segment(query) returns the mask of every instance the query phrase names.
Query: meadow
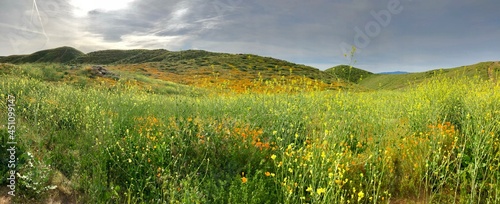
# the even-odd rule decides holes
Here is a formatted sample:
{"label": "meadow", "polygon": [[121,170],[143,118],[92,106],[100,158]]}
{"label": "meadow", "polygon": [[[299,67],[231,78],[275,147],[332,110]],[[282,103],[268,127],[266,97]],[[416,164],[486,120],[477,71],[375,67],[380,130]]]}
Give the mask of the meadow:
{"label": "meadow", "polygon": [[[213,88],[217,83],[193,89],[173,85],[172,91],[156,93],[128,81],[118,80],[112,84],[102,81],[91,85],[47,80],[41,77],[4,73],[0,85],[0,97],[5,102],[9,94],[16,97],[18,175],[15,202],[44,202],[55,197],[78,203],[381,203],[500,203],[500,85],[492,80],[476,77],[460,77],[436,76],[430,80],[401,90],[353,91],[340,88],[327,89],[310,81],[271,81],[267,83],[252,81],[259,86],[271,86],[267,91],[234,91],[225,87]],[[3,150],[8,136],[6,103],[1,104],[0,129]],[[7,166],[1,165],[2,185],[6,186]],[[5,150],[0,155],[3,165],[8,156]],[[268,90],[283,90],[276,93]]]}

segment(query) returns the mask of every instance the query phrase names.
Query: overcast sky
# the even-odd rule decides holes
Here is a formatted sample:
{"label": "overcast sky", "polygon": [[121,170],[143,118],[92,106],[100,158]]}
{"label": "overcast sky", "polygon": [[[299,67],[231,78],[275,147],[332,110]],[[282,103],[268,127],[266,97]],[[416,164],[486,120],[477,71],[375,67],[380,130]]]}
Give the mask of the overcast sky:
{"label": "overcast sky", "polygon": [[161,48],[174,51],[190,49],[201,49],[211,51],[233,53],[249,53],[272,57],[324,69],[341,64],[349,64],[349,58],[344,56],[353,45],[357,47],[354,66],[375,72],[390,71],[422,71],[438,68],[446,68],[477,63],[483,61],[500,61],[500,3],[495,0],[299,0],[112,0],[3,0],[0,4],[0,56],[31,53],[40,50],[69,45],[84,52],[107,49]]}

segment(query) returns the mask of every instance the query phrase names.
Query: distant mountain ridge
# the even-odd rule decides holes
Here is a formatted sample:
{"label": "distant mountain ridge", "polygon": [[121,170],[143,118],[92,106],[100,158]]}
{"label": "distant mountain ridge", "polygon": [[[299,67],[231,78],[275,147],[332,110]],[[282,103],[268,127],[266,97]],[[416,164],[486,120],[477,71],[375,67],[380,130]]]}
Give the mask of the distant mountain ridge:
{"label": "distant mountain ridge", "polygon": [[391,74],[395,75],[400,74],[407,74],[411,72],[399,71],[392,71],[390,72],[381,72],[376,74]]}

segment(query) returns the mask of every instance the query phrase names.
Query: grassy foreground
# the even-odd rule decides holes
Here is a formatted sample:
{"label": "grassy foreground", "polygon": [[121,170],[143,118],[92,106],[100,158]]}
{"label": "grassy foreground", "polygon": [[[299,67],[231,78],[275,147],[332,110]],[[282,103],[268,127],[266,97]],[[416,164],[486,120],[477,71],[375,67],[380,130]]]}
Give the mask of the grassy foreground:
{"label": "grassy foreground", "polygon": [[[8,136],[6,100],[9,94],[16,97],[18,175],[15,202],[41,201],[57,193],[79,203],[405,203],[500,203],[500,85],[479,79],[439,78],[403,91],[350,92],[342,91],[315,91],[292,94],[239,94],[218,96],[208,95],[156,95],[127,84],[119,84],[113,88],[88,87],[81,88],[61,83],[56,84],[20,76],[8,76],[0,81],[0,122],[3,150]],[[1,151],[2,186],[7,183],[6,151]]]}

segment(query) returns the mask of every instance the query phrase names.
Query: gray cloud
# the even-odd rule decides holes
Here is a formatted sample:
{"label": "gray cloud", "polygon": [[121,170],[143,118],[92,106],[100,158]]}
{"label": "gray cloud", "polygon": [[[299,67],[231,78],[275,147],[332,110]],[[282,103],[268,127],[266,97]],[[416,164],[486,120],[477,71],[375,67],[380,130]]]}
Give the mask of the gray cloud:
{"label": "gray cloud", "polygon": [[[349,62],[343,55],[349,45],[360,45],[359,31],[369,42],[357,47],[360,52],[356,54],[357,66],[376,72],[396,70],[417,71],[434,68],[459,66],[489,60],[500,60],[500,15],[497,4],[494,0],[473,1],[429,0],[415,1],[409,0],[361,1],[337,0],[314,0],[310,1],[296,0],[257,0],[253,1],[235,0],[135,0],[125,9],[109,11],[103,10],[90,11],[85,17],[77,17],[72,14],[73,6],[62,0],[46,1],[38,1],[40,17],[32,18],[33,2],[25,1],[5,0],[0,8],[0,55],[20,54],[65,45],[71,46],[86,52],[102,49],[163,48],[171,50],[192,49],[202,49],[221,52],[244,53],[252,53],[284,59],[294,62],[316,66],[322,69]],[[389,10],[392,2],[401,12],[391,13],[390,20],[383,26],[386,15],[377,20],[373,13],[381,14]]]}

